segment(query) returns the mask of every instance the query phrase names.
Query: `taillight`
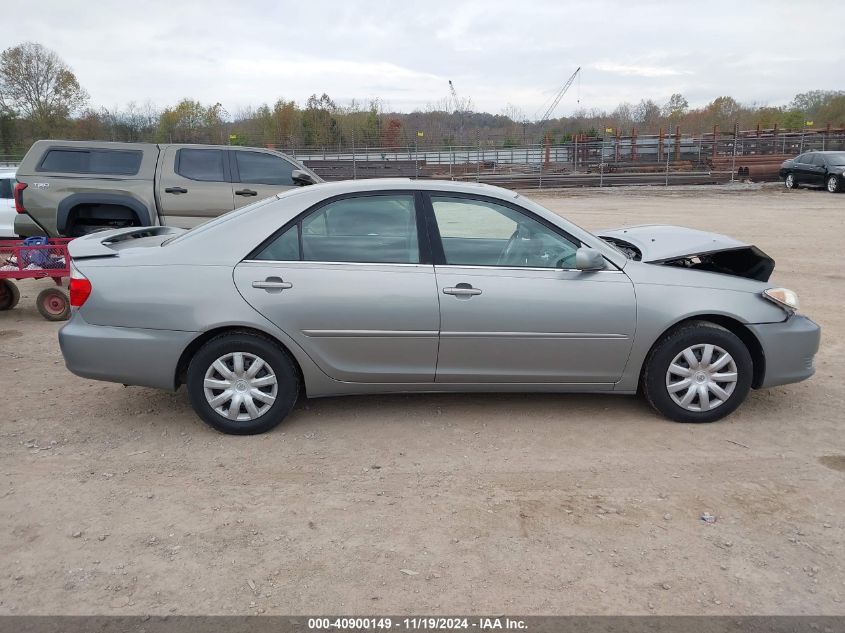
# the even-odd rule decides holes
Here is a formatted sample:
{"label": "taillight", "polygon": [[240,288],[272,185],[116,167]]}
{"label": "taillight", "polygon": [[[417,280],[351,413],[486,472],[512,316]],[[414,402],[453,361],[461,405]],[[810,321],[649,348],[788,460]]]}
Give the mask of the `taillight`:
{"label": "taillight", "polygon": [[77,308],[82,306],[90,296],[92,290],[92,286],[89,280],[72,265],[71,270],[69,289],[70,291],[70,306]]}
{"label": "taillight", "polygon": [[19,182],[15,185],[14,196],[15,208],[17,212],[21,214],[26,213],[23,203],[23,190],[27,188],[27,184]]}

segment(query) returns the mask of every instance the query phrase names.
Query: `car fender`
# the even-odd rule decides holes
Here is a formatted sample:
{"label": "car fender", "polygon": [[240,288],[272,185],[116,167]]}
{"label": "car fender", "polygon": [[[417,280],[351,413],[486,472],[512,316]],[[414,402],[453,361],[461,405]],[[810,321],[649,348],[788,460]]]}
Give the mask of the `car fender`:
{"label": "car fender", "polygon": [[632,262],[625,270],[633,278],[637,299],[637,328],[629,359],[622,377],[615,387],[615,391],[630,392],[636,391],[643,363],[655,342],[667,331],[679,323],[697,317],[715,316],[730,319],[743,325],[782,322],[787,318],[786,312],[762,296],[762,291],[772,284],[712,273],[692,271]]}

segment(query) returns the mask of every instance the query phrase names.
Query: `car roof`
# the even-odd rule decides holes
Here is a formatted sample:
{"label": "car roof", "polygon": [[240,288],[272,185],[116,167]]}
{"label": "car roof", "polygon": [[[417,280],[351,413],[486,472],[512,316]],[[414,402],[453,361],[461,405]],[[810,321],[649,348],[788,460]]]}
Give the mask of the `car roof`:
{"label": "car roof", "polygon": [[[317,185],[326,196],[338,195],[346,193],[392,190],[414,190],[441,191],[482,195],[504,199],[511,199],[518,198],[519,194],[511,190],[483,183],[443,180],[418,180],[407,178],[376,178],[372,179],[333,181],[321,183]],[[307,188],[301,188],[290,192],[302,191]],[[286,193],[282,193],[278,197],[286,197]]]}

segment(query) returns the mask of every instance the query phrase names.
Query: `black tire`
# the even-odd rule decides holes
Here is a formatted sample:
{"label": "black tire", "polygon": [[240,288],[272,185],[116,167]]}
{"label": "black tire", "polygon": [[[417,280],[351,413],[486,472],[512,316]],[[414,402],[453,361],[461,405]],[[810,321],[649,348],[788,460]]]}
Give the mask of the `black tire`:
{"label": "black tire", "polygon": [[0,311],[11,310],[18,304],[20,297],[20,293],[18,288],[12,281],[4,279],[0,279]]}
{"label": "black tire", "polygon": [[832,193],[836,193],[840,192],[842,188],[840,185],[839,177],[833,173],[827,178],[826,183],[826,188],[828,192]]}
{"label": "black tire", "polygon": [[798,183],[793,173],[789,172],[785,177],[784,182],[787,189],[794,189],[798,188]]}
{"label": "black tire", "polygon": [[[753,371],[753,362],[750,354],[744,343],[734,334],[721,326],[705,321],[697,321],[683,325],[671,331],[655,344],[645,362],[641,385],[645,396],[650,405],[664,416],[677,422],[698,423],[712,422],[724,418],[735,410],[745,399],[751,387]],[[674,359],[685,350],[697,345],[713,345],[721,348],[731,356],[736,366],[736,382],[728,398],[708,411],[690,411],[674,401],[667,388],[667,374]],[[700,402],[697,395],[689,406],[696,406],[696,401]],[[689,380],[698,380],[698,371]]]}
{"label": "black tire", "polygon": [[62,290],[58,288],[48,288],[41,291],[36,299],[36,306],[40,314],[48,321],[64,321],[69,318],[71,310],[68,295]]}
{"label": "black tire", "polygon": [[[279,425],[290,413],[298,399],[300,387],[298,373],[288,354],[269,338],[245,332],[232,332],[215,337],[203,345],[192,358],[188,367],[186,384],[189,398],[195,411],[203,421],[213,428],[226,434],[247,435],[263,433]],[[217,360],[234,353],[242,353],[255,356],[266,362],[276,379],[275,401],[255,419],[237,421],[221,415],[210,405],[205,393],[204,385],[206,374]],[[244,405],[238,404],[238,414],[249,415]],[[213,396],[222,394],[223,389],[211,392]]]}

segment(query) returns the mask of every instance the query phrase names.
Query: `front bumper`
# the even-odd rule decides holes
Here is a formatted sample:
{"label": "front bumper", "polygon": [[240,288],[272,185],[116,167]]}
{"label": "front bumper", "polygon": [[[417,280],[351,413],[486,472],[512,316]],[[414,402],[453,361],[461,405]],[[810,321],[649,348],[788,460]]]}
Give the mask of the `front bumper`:
{"label": "front bumper", "polygon": [[760,387],[762,388],[798,382],[807,379],[815,373],[815,365],[814,358],[819,348],[821,328],[814,322],[803,315],[793,315],[784,322],[752,325],[747,325],[762,345],[765,361],[765,374]]}
{"label": "front bumper", "polygon": [[59,332],[59,343],[67,368],[73,373],[84,378],[171,390],[175,389],[175,377],[177,365],[182,353],[197,333],[178,331],[102,326],[88,324],[77,311]]}

